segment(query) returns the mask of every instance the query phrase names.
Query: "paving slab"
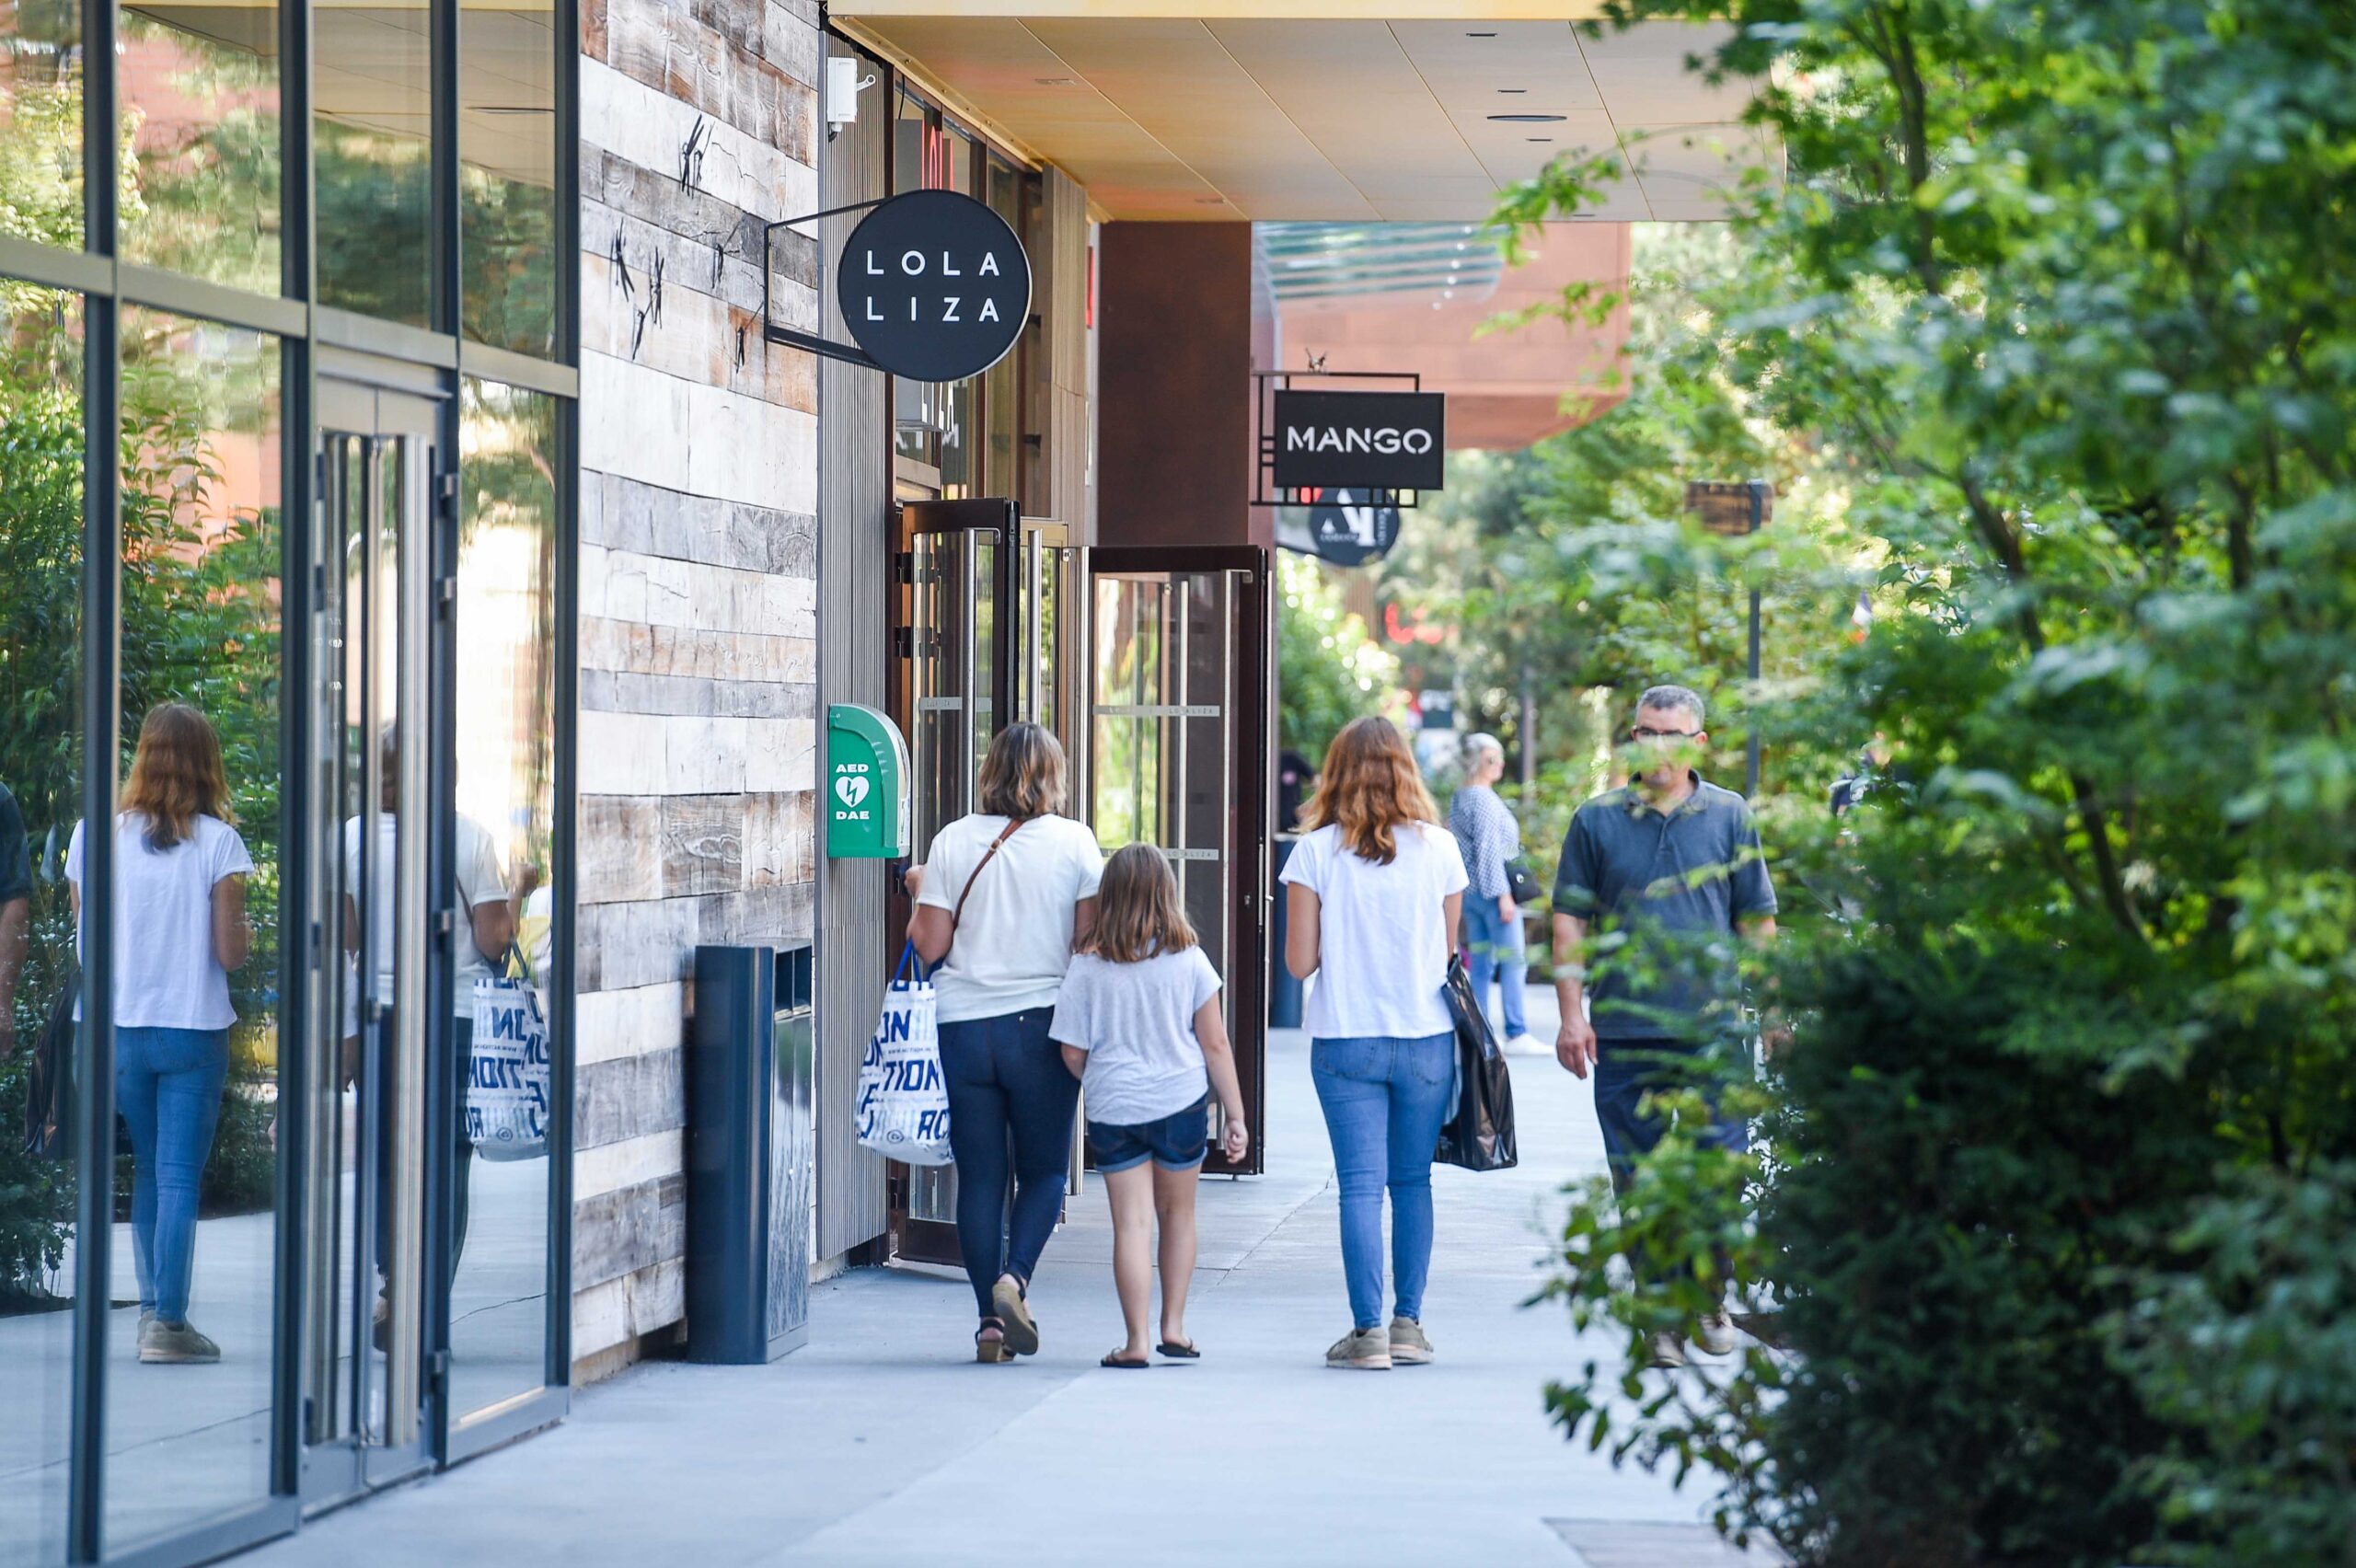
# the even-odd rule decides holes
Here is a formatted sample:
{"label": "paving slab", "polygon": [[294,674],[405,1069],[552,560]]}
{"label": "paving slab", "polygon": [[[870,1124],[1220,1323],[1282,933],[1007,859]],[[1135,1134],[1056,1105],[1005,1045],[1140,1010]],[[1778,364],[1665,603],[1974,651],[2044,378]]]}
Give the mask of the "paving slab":
{"label": "paving slab", "polygon": [[[1332,1163],[1309,1078],[1307,1041],[1288,1031],[1270,1046],[1269,1175],[1203,1184],[1202,1257],[1189,1323],[1204,1360],[1139,1375],[1094,1365],[1121,1336],[1103,1194],[1093,1184],[1078,1195],[1033,1288],[1045,1344],[1040,1355],[1003,1366],[971,1360],[972,1299],[962,1279],[906,1268],[855,1271],[815,1289],[809,1346],[765,1368],[649,1364],[583,1393],[561,1428],[320,1519],[253,1557],[257,1566],[563,1563],[569,1568],[803,1564],[866,1568],[1242,1563],[1582,1568],[1556,1522],[1686,1527],[1669,1539],[1691,1546],[1707,1498],[1565,1443],[1542,1409],[1544,1381],[1618,1350],[1603,1336],[1577,1337],[1558,1308],[1530,1306],[1564,1182],[1601,1170],[1601,1148],[1586,1088],[1541,1056],[1512,1061],[1524,1161],[1515,1172],[1436,1172],[1438,1238],[1426,1315],[1438,1363],[1378,1374],[1327,1371],[1322,1351],[1346,1325]],[[1534,994],[1531,1023],[1551,1037],[1552,1010]]]}

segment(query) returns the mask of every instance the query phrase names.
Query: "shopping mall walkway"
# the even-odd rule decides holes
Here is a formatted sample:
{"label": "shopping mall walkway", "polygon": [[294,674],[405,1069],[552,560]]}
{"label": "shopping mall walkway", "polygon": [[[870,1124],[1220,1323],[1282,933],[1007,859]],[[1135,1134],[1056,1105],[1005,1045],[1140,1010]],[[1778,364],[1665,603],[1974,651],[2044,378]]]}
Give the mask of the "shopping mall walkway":
{"label": "shopping mall walkway", "polygon": [[1326,1371],[1321,1353],[1345,1326],[1331,1165],[1299,1034],[1280,1034],[1271,1052],[1269,1176],[1203,1185],[1203,1258],[1190,1324],[1205,1359],[1140,1376],[1095,1366],[1119,1335],[1102,1194],[1091,1185],[1050,1248],[1033,1296],[1046,1342],[1040,1356],[1007,1367],[970,1360],[971,1298],[963,1281],[903,1269],[858,1271],[815,1291],[810,1346],[765,1369],[650,1364],[583,1394],[564,1427],[328,1518],[248,1560],[260,1568],[299,1564],[720,1568],[738,1564],[1057,1568],[1137,1568],[1222,1563],[1417,1568],[1694,1568],[1738,1562],[1695,1525],[1706,1498],[1565,1443],[1542,1416],[1541,1385],[1615,1347],[1575,1336],[1558,1308],[1525,1309],[1562,1180],[1601,1169],[1600,1147],[1585,1089],[1543,1056],[1514,1061],[1523,1165],[1508,1174],[1437,1173],[1439,1241],[1426,1313],[1438,1363],[1380,1375]]}

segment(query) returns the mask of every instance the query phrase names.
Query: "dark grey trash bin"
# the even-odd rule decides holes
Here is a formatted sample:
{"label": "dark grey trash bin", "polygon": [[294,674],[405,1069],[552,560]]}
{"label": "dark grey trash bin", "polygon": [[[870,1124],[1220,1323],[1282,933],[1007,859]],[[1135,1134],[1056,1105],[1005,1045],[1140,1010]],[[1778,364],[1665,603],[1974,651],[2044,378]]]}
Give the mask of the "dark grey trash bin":
{"label": "dark grey trash bin", "polygon": [[699,946],[694,961],[696,1019],[687,1058],[687,1227],[686,1294],[689,1359],[705,1363],[759,1364],[801,1347],[807,1336],[814,1153],[811,951],[806,944],[791,948]]}

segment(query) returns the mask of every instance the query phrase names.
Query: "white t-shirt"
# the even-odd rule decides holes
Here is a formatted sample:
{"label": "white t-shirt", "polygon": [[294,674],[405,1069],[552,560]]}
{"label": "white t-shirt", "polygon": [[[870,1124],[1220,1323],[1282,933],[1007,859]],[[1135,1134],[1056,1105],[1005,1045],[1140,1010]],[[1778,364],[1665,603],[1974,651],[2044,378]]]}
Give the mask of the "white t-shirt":
{"label": "white t-shirt", "polygon": [[[1076,904],[1097,894],[1103,859],[1091,830],[1070,818],[1050,815],[1030,820],[1004,843],[975,882],[945,962],[933,973],[940,1021],[961,1021],[1054,1006],[1068,963]],[[918,905],[954,911],[960,894],[1010,820],[1000,815],[971,814],[943,827],[930,845]]]}
{"label": "white t-shirt", "polygon": [[[364,940],[375,974],[378,998],[388,1003],[395,997],[397,818],[382,812],[375,813],[375,854],[367,869],[370,907],[364,924]],[[454,865],[456,872],[456,905],[464,911],[507,899],[508,891],[494,847],[486,831],[463,814],[455,817]],[[456,1017],[473,1018],[474,980],[498,973],[476,947],[470,928],[462,924],[454,934],[453,1008]],[[342,872],[346,893],[357,898],[362,883],[361,850],[362,817],[352,817],[342,825]],[[347,1032],[356,1031],[356,1015],[346,1017]]]}
{"label": "white t-shirt", "polygon": [[[209,814],[195,817],[191,836],[166,850],[155,850],[147,842],[149,820],[143,813],[124,812],[118,818],[114,844],[114,1021],[121,1027],[218,1030],[237,1022],[225,972],[215,956],[212,926],[212,897],[214,885],[229,876],[252,873],[255,866],[237,829]],[[78,822],[69,840],[64,876],[79,890],[83,885],[84,834]]]}
{"label": "white t-shirt", "polygon": [[1194,1016],[1222,986],[1208,956],[1198,946],[1122,964],[1088,953],[1075,955],[1064,981],[1049,1032],[1053,1041],[1089,1052],[1082,1085],[1089,1120],[1115,1125],[1149,1124],[1186,1109],[1207,1095],[1208,1083],[1203,1049],[1194,1028]]}
{"label": "white t-shirt", "polygon": [[1408,824],[1396,829],[1397,855],[1389,866],[1360,858],[1342,845],[1337,826],[1322,826],[1298,840],[1279,881],[1311,889],[1320,899],[1320,967],[1306,1006],[1305,1025],[1312,1038],[1424,1038],[1449,1031],[1453,1025],[1443,995],[1449,949],[1443,900],[1469,885],[1461,852],[1452,834],[1437,824]]}

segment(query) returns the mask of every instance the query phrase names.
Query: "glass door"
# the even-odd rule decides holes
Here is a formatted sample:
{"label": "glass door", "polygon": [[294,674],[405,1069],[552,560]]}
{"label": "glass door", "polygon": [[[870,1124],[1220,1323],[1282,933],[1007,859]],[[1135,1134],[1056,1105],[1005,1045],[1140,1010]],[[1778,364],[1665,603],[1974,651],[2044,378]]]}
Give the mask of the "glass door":
{"label": "glass door", "polygon": [[[912,847],[921,858],[941,826],[972,811],[978,769],[990,740],[1015,710],[1017,692],[1028,686],[1017,679],[1013,632],[1022,618],[1013,590],[1017,532],[1014,506],[1004,500],[908,502],[900,508],[905,589],[900,628],[901,721],[910,746]],[[953,1265],[957,1261],[954,1169],[894,1165],[891,1182],[891,1217],[901,1257]],[[903,928],[911,909],[895,888],[891,928]]]}
{"label": "glass door", "polygon": [[319,1506],[415,1471],[429,1463],[425,1364],[426,1166],[430,1139],[427,1004],[429,733],[424,724],[431,687],[431,522],[440,409],[431,398],[325,379],[319,383],[321,489],[314,527],[315,656],[306,840],[313,869],[304,1051],[305,1315],[301,1371],[305,1503]]}
{"label": "glass door", "polygon": [[1159,847],[1172,863],[1188,916],[1225,984],[1222,997],[1253,1135],[1246,1161],[1231,1166],[1216,1148],[1221,1131],[1216,1106],[1208,1172],[1240,1174],[1263,1170],[1270,769],[1271,602],[1267,555],[1257,548],[1094,549],[1089,556],[1091,651],[1085,809],[1105,851],[1140,841]]}

